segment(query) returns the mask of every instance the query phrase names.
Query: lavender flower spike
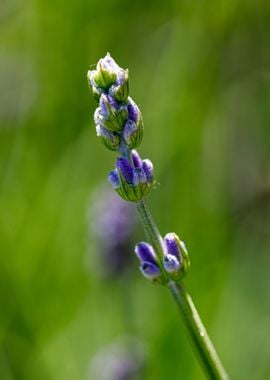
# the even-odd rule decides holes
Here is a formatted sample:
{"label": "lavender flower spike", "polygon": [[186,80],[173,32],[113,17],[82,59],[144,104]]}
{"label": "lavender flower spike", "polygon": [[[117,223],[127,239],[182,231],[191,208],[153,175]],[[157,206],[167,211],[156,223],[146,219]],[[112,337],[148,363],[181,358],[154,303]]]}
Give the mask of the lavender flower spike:
{"label": "lavender flower spike", "polygon": [[[143,275],[152,281],[168,286],[182,314],[185,323],[195,347],[209,377],[218,380],[228,380],[228,377],[220,361],[213,345],[200,319],[199,315],[191,298],[186,291],[182,283],[182,279],[190,265],[188,253],[184,244],[175,233],[168,233],[163,240],[144,199],[148,195],[154,185],[153,164],[149,159],[142,160],[137,152],[131,150],[141,143],[143,132],[143,122],[139,108],[129,95],[128,71],[123,69],[108,55],[99,61],[96,70],[88,71],[88,79],[94,94],[100,103],[94,118],[95,124],[104,128],[97,127],[98,132],[110,149],[115,144],[120,155],[116,162],[116,169],[110,172],[108,179],[117,193],[125,200],[129,202],[136,202],[136,206],[139,213],[147,236],[152,245],[141,243],[136,246],[135,252],[140,261],[140,269]],[[106,130],[114,135],[108,134]]]}
{"label": "lavender flower spike", "polygon": [[[136,151],[132,151],[130,160],[124,157],[119,157],[116,162],[116,167],[115,171],[110,172],[109,177],[109,181],[113,187],[124,200],[135,202],[139,202],[143,198],[148,195],[154,183],[152,171],[153,167],[151,161],[147,160],[142,161],[139,155]],[[148,167],[146,169],[146,163],[148,163]],[[149,174],[151,167],[151,175]]]}

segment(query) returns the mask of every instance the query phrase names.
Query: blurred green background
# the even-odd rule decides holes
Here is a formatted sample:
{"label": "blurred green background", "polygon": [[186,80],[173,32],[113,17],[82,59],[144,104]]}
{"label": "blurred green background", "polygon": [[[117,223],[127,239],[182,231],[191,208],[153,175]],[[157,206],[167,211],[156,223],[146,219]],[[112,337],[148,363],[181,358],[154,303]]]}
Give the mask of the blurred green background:
{"label": "blurred green background", "polygon": [[[159,185],[148,200],[162,234],[175,230],[187,244],[193,265],[185,282],[232,379],[270,379],[270,300],[269,273],[270,255],[270,5],[268,1],[221,0],[217,1],[178,1],[64,0],[2,0],[0,16],[0,119],[0,380],[62,380],[87,379],[87,370],[92,358],[99,349],[120,335],[131,333],[143,341],[147,351],[145,373],[139,378],[149,380],[204,379],[203,374],[194,356],[176,308],[167,290],[152,285],[142,278],[135,262],[128,281],[104,281],[95,274],[94,252],[90,271],[86,264],[89,236],[87,217],[91,195],[114,165],[115,154],[106,150],[95,136],[93,113],[96,105],[89,92],[86,77],[87,70],[109,51],[120,65],[130,70],[131,95],[140,106],[144,117],[145,133],[140,152],[153,160]],[[123,303],[128,291],[129,309]],[[143,240],[143,232],[138,232],[138,238]]]}

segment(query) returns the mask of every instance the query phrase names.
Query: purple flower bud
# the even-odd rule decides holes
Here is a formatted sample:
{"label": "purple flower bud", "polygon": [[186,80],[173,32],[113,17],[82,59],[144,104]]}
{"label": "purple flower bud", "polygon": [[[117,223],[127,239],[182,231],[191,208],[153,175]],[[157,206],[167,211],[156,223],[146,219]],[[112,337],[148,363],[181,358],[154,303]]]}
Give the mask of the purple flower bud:
{"label": "purple flower bud", "polygon": [[130,144],[131,141],[138,128],[137,128],[136,124],[132,121],[131,120],[127,120],[127,121],[124,128],[123,132],[123,136],[127,144]]}
{"label": "purple flower bud", "polygon": [[115,111],[119,109],[120,107],[120,106],[116,100],[111,96],[102,94],[100,98],[100,104],[99,102],[101,113],[106,117],[110,112],[111,111]]}
{"label": "purple flower bud", "polygon": [[108,178],[108,180],[114,189],[118,189],[120,186],[120,180],[117,170],[113,170],[109,173]]}
{"label": "purple flower bud", "polygon": [[128,118],[136,123],[138,120],[140,115],[140,111],[138,107],[134,101],[129,97],[129,101],[127,106],[128,112]]}
{"label": "purple flower bud", "polygon": [[169,273],[173,273],[178,271],[180,268],[180,263],[177,258],[174,255],[168,254],[164,257],[164,266],[165,270]]}
{"label": "purple flower bud", "polygon": [[120,141],[119,136],[115,133],[108,130],[102,126],[100,125],[96,125],[96,130],[97,136],[101,138],[104,144],[108,149],[112,150],[116,150],[119,145]]}
{"label": "purple flower bud", "polygon": [[102,115],[106,116],[108,115],[107,100],[106,96],[101,95],[99,104],[100,106],[100,111]]}
{"label": "purple flower bud", "polygon": [[143,135],[143,127],[141,123],[137,124],[131,120],[127,120],[123,132],[123,137],[125,141],[129,148],[133,148],[138,146],[141,142]]}
{"label": "purple flower bud", "polygon": [[119,171],[122,175],[128,184],[133,184],[134,178],[134,173],[133,169],[131,165],[127,159],[123,157],[121,157],[117,159],[116,166]]}
{"label": "purple flower bud", "polygon": [[112,97],[108,95],[102,94],[100,98],[99,106],[96,110],[94,115],[94,119],[95,123],[103,126],[112,131],[117,132],[122,131],[125,124],[127,120],[128,114],[126,105],[121,105]]}
{"label": "purple flower bud", "polygon": [[111,96],[109,95],[105,96],[107,97],[108,102],[112,108],[119,109],[120,107],[119,103]]}
{"label": "purple flower bud", "polygon": [[142,161],[142,168],[146,176],[148,182],[152,182],[153,180],[153,166],[152,162],[148,159],[146,159]]}
{"label": "purple flower bud", "polygon": [[139,154],[136,150],[132,150],[131,154],[133,163],[136,169],[137,168],[142,168],[142,161]]}
{"label": "purple flower bud", "polygon": [[138,183],[145,184],[147,183],[147,178],[145,173],[142,169],[138,168],[140,169],[135,169],[136,176],[138,179]]}
{"label": "purple flower bud", "polygon": [[[117,75],[120,69],[120,68],[108,53],[104,58],[100,59],[97,64],[96,70],[90,70],[88,73],[88,78],[90,85],[94,88],[96,88],[97,92],[101,94],[102,93],[107,91],[111,85],[115,83],[117,79]],[[101,91],[98,90],[100,89]]]}
{"label": "purple flower bud", "polygon": [[128,98],[129,92],[129,81],[128,70],[126,70],[120,69],[117,74],[117,78],[116,83],[111,86],[109,90],[109,92],[117,101],[122,102],[126,102]]}
{"label": "purple flower bud", "polygon": [[150,262],[144,262],[140,267],[141,273],[147,278],[151,280],[155,280],[160,278],[162,274],[160,269],[157,265]]}
{"label": "purple flower bud", "polygon": [[135,247],[135,252],[138,258],[142,263],[145,262],[150,262],[154,264],[157,264],[156,257],[153,247],[149,244],[145,242],[140,242],[142,243],[138,243]]}
{"label": "purple flower bud", "polygon": [[169,254],[174,256],[180,260],[181,258],[181,253],[179,245],[179,240],[174,233],[169,233],[164,237],[164,241],[168,254]]}

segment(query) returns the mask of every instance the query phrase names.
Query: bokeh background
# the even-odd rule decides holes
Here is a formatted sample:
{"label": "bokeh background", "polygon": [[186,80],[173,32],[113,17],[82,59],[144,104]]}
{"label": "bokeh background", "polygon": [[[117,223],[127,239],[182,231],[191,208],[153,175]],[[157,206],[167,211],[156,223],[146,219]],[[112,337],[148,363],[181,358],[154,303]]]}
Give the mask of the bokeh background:
{"label": "bokeh background", "polygon": [[[95,136],[93,113],[96,105],[89,92],[86,79],[86,71],[109,51],[121,66],[130,70],[131,94],[142,110],[145,124],[145,133],[140,152],[153,160],[159,185],[149,198],[150,206],[162,233],[176,231],[188,245],[193,265],[185,282],[232,379],[266,380],[270,378],[270,254],[270,5],[269,1],[220,0],[184,1],[62,0],[2,0],[0,16],[0,120],[0,380],[59,380],[92,379],[88,367],[97,353],[120,336],[133,334],[142,342],[145,354],[145,368],[138,378],[147,380],[204,379],[203,374],[194,356],[176,308],[167,290],[152,285],[142,278],[134,259],[126,277],[105,278],[96,271],[98,257],[89,223],[89,207],[96,191],[114,165],[115,154],[106,150]],[[135,239],[143,239],[143,232],[137,227]]]}

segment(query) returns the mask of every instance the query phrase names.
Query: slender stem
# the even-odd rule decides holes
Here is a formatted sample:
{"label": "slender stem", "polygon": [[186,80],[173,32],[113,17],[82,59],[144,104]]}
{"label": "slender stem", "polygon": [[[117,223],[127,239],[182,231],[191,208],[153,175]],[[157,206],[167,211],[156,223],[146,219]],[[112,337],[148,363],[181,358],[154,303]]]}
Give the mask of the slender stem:
{"label": "slender stem", "polygon": [[202,322],[195,306],[190,296],[186,291],[181,283],[176,284],[172,280],[168,285],[171,292],[182,314],[186,326],[188,330],[199,358],[209,379],[216,380],[227,380],[229,379],[223,366]]}
{"label": "slender stem", "polygon": [[[161,265],[169,288],[182,314],[185,325],[188,331],[199,359],[209,379],[214,380],[227,380],[229,379],[227,374],[210,339],[191,298],[184,288],[182,283],[176,283],[168,278],[168,276],[162,265]],[[149,210],[145,201],[143,200],[137,203],[137,208],[140,215],[147,236],[149,240],[156,252],[160,263],[162,263],[164,254],[164,246],[162,238]]]}
{"label": "slender stem", "polygon": [[163,241],[161,237],[158,229],[148,208],[145,200],[141,200],[141,201],[137,203],[137,209],[141,217],[143,224],[144,229],[146,234],[157,254],[161,262],[164,254],[164,248]]}

